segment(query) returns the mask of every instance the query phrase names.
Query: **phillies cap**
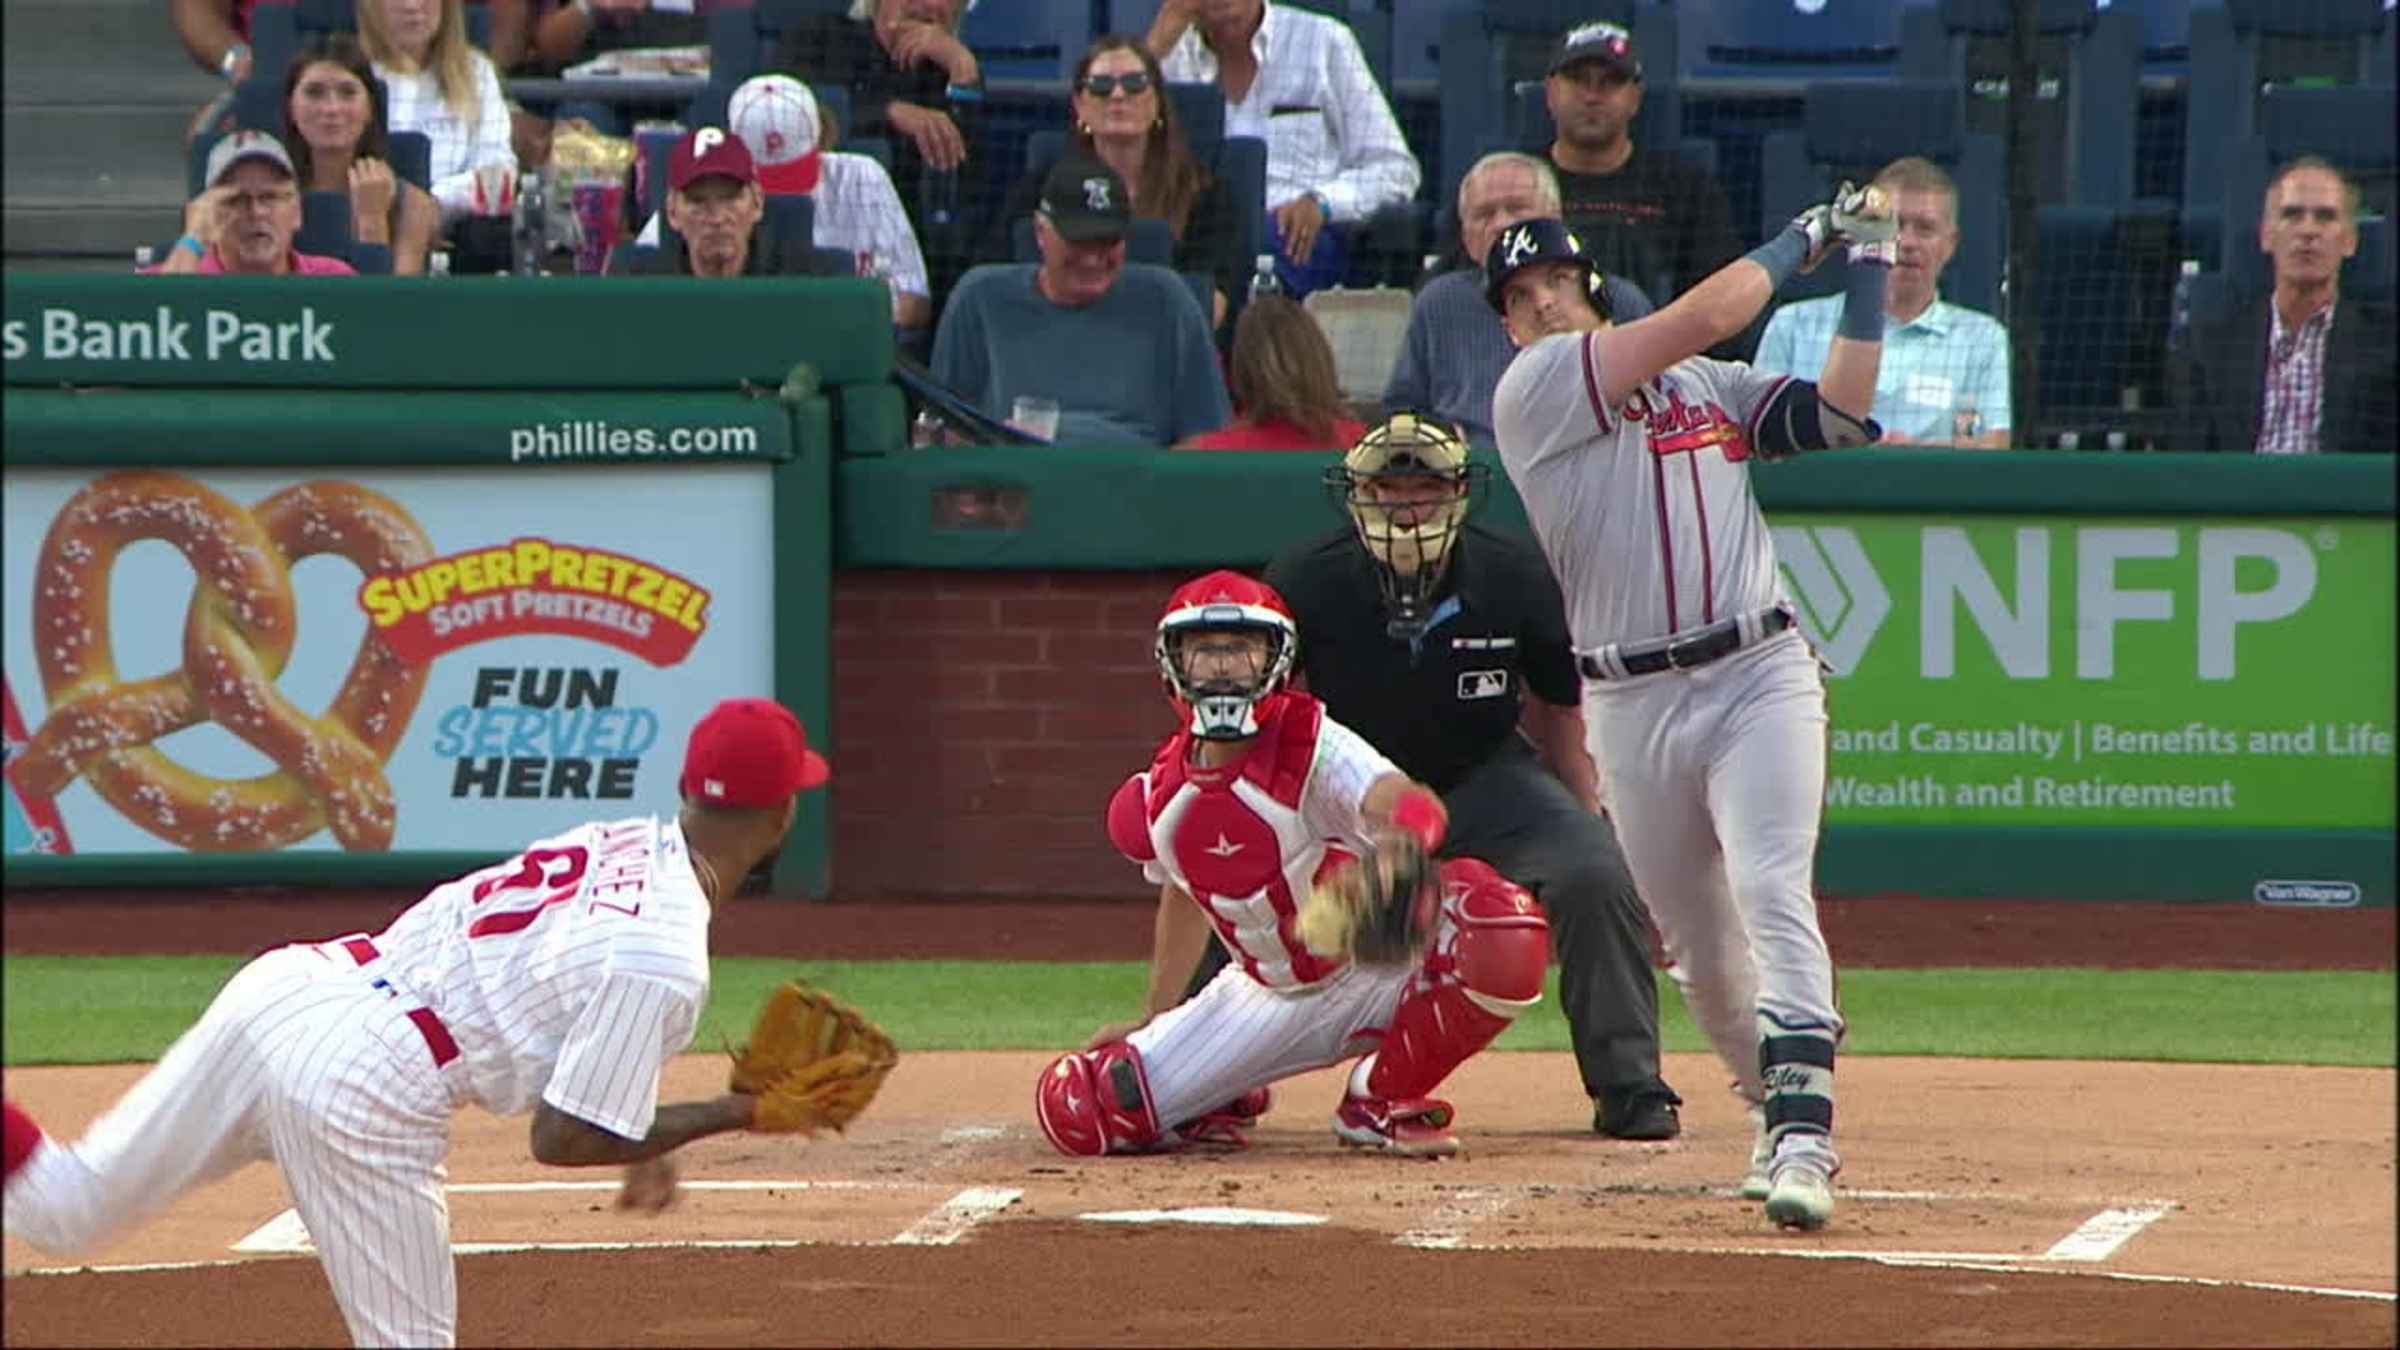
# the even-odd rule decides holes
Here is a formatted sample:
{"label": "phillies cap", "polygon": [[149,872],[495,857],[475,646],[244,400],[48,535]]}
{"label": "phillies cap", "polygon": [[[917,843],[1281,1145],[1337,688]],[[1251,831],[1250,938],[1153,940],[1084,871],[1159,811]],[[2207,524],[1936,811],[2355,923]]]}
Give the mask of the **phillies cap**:
{"label": "phillies cap", "polygon": [[729,177],[742,184],[753,184],[758,180],[752,154],[740,137],[718,127],[707,126],[696,129],[677,142],[670,157],[669,186],[680,192],[700,177],[713,176]]}
{"label": "phillies cap", "polygon": [[1127,233],[1132,216],[1131,205],[1121,177],[1097,157],[1071,153],[1054,165],[1044,182],[1038,211],[1064,239],[1077,242],[1120,239]]}
{"label": "phillies cap", "polygon": [[208,155],[204,180],[210,186],[217,186],[231,169],[243,161],[254,159],[263,160],[273,165],[287,178],[297,178],[294,164],[283,144],[272,134],[254,130],[239,130],[222,137]]}
{"label": "phillies cap", "polygon": [[748,807],[775,807],[797,791],[818,787],[829,778],[829,766],[822,756],[808,749],[805,730],[794,713],[771,699],[737,698],[721,701],[698,721],[691,732],[680,786],[684,796],[708,804]]}
{"label": "phillies cap", "polygon": [[738,87],[729,100],[727,121],[752,154],[761,188],[770,194],[806,194],[817,188],[820,172],[821,119],[816,97],[806,84],[785,74],[756,75]]}
{"label": "phillies cap", "polygon": [[1562,37],[1550,63],[1547,73],[1554,75],[1575,64],[1586,61],[1598,61],[1634,80],[1642,79],[1642,67],[1633,52],[1631,35],[1627,29],[1615,23],[1599,21],[1572,28]]}

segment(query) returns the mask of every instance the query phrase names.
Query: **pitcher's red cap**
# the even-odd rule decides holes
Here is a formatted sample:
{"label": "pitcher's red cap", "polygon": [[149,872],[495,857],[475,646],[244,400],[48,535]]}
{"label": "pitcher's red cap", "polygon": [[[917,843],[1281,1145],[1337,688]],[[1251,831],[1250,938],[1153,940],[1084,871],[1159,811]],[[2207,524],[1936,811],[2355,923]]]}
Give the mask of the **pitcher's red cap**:
{"label": "pitcher's red cap", "polygon": [[805,730],[796,715],[773,699],[737,698],[719,702],[692,729],[680,786],[686,796],[704,803],[745,807],[773,807],[795,792],[820,786],[830,777],[826,759],[808,748]]}

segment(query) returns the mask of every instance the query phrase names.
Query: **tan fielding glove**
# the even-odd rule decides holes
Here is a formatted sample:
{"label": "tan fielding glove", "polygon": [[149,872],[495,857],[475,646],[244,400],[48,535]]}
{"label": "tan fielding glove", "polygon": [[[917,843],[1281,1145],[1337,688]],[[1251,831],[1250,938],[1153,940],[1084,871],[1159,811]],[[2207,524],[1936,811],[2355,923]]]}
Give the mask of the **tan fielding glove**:
{"label": "tan fielding glove", "polygon": [[758,1098],[751,1129],[756,1132],[813,1134],[822,1127],[840,1132],[870,1104],[897,1062],[897,1049],[888,1034],[861,1013],[820,990],[795,980],[774,988],[759,1011],[748,1043],[734,1051],[729,1088]]}

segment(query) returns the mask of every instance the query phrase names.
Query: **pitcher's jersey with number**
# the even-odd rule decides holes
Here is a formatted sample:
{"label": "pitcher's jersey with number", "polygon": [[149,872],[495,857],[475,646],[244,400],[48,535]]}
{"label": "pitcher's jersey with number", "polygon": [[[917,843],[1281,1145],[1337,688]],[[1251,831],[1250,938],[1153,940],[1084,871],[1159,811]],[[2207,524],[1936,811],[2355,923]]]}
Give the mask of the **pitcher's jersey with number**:
{"label": "pitcher's jersey with number", "polygon": [[1679,361],[1611,408],[1602,406],[1596,332],[1552,334],[1522,351],[1504,373],[1494,396],[1496,446],[1566,597],[1571,632],[1578,651],[1657,639],[1770,607],[1784,598],[1771,541],[1747,473],[1758,414],[1790,378],[1700,356]]}
{"label": "pitcher's jersey with number", "polygon": [[538,1095],[560,1110],[628,1139],[646,1136],[656,1113],[660,1067],[690,1043],[709,989],[707,932],[710,910],[677,823],[647,817],[585,826],[538,842],[515,858],[437,887],[373,939],[395,979],[442,1018],[460,1047],[475,1101],[498,1115],[527,1111]]}

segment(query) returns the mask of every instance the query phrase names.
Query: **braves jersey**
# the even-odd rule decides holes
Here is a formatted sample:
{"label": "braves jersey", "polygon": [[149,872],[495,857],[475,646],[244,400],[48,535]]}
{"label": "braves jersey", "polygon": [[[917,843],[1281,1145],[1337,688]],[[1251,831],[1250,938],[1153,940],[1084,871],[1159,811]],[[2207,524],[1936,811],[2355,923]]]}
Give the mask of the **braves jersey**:
{"label": "braves jersey", "polygon": [[1603,406],[1596,332],[1553,334],[1524,349],[1505,372],[1494,396],[1496,446],[1566,597],[1570,631],[1579,650],[1657,639],[1770,607],[1783,599],[1771,540],[1751,488],[1748,469],[1759,414],[1789,379],[1735,363],[1694,356],[1676,363],[1611,407]]}
{"label": "braves jersey", "polygon": [[660,1067],[690,1043],[710,985],[706,940],[710,909],[677,824],[645,817],[590,825],[540,841],[506,862],[439,886],[374,938],[386,977],[424,1002],[449,1027],[460,1049],[475,1101],[498,1115],[528,1111],[538,1095],[558,1109],[628,1139],[645,1137],[656,1113]]}
{"label": "braves jersey", "polygon": [[1261,704],[1259,733],[1242,760],[1207,768],[1191,762],[1195,741],[1187,729],[1165,742],[1146,771],[1135,774],[1119,792],[1109,811],[1111,839],[1157,883],[1172,883],[1189,892],[1238,962],[1260,983],[1279,990],[1311,985],[1340,969],[1342,962],[1312,955],[1295,932],[1297,906],[1334,850],[1360,857],[1368,848],[1368,828],[1359,807],[1373,781],[1398,769],[1355,733],[1325,716],[1317,699],[1286,691]]}

